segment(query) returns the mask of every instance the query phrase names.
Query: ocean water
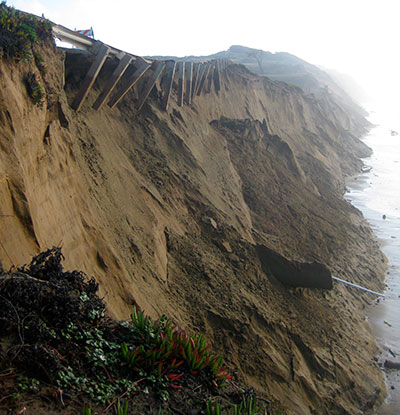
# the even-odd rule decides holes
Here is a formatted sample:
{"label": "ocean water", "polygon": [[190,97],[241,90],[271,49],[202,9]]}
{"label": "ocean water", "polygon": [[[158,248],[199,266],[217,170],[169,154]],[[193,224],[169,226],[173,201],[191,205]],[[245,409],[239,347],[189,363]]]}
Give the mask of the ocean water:
{"label": "ocean water", "polygon": [[[345,197],[362,212],[374,231],[379,240],[382,250],[388,258],[388,266],[386,284],[385,298],[376,302],[369,310],[368,319],[372,323],[375,335],[382,350],[379,361],[383,363],[385,359],[400,362],[400,113],[396,113],[397,106],[380,106],[375,104],[368,109],[370,113],[369,119],[376,126],[363,141],[373,149],[373,155],[363,160],[366,166],[371,169],[348,181],[346,186],[349,190]],[[382,408],[377,411],[378,415],[400,415],[400,370],[383,370],[385,373],[388,390],[388,396]],[[393,131],[399,132],[397,136]]]}

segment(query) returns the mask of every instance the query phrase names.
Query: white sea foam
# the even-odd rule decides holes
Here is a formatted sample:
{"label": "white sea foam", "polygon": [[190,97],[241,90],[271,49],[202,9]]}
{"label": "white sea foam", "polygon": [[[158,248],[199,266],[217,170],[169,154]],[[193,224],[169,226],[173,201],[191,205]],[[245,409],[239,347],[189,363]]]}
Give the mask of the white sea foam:
{"label": "white sea foam", "polygon": [[[382,248],[389,261],[386,298],[369,310],[369,321],[374,325],[376,335],[384,350],[391,356],[387,349],[396,354],[395,360],[400,362],[400,114],[397,110],[398,106],[389,105],[386,109],[380,105],[375,111],[371,111],[370,121],[377,126],[363,141],[373,149],[373,155],[364,160],[365,164],[372,167],[370,171],[363,173],[348,183],[349,193],[344,196],[361,210],[382,244]],[[387,373],[387,380],[389,391],[389,397],[383,408],[379,411],[379,415],[398,415],[398,408],[400,408],[400,395],[397,391],[400,387],[399,377],[392,373]],[[395,386],[394,391],[389,387]]]}

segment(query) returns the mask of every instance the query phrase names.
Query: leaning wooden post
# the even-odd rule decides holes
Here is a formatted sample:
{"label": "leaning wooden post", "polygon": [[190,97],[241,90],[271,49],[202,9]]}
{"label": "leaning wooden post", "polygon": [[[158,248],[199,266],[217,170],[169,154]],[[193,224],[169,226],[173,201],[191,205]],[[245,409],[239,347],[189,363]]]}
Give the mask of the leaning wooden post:
{"label": "leaning wooden post", "polygon": [[192,89],[193,73],[193,62],[186,62],[186,81],[185,100],[186,104],[189,105],[191,104]]}
{"label": "leaning wooden post", "polygon": [[206,67],[203,75],[197,92],[197,96],[200,96],[202,91],[204,87],[204,85],[208,77],[210,71],[211,65],[209,62],[207,65],[206,63]]}
{"label": "leaning wooden post", "polygon": [[139,113],[151,92],[155,84],[160,76],[166,65],[163,61],[154,61],[152,65],[151,65],[154,72],[152,77],[148,82],[144,91],[142,97],[139,101],[137,108],[137,113],[138,111]]}
{"label": "leaning wooden post", "polygon": [[71,106],[77,111],[79,111],[83,104],[99,73],[111,49],[105,44],[101,44],[95,60],[92,64],[82,84],[82,85]]}
{"label": "leaning wooden post", "polygon": [[220,72],[221,62],[222,61],[218,60],[214,71],[214,75],[213,79],[214,83],[214,87],[217,95],[220,90]]}
{"label": "leaning wooden post", "polygon": [[175,73],[176,63],[175,61],[168,61],[166,65],[166,69],[167,75],[165,82],[166,86],[166,90],[162,101],[162,109],[166,111],[168,109],[170,97],[172,89],[173,81]]}
{"label": "leaning wooden post", "polygon": [[184,81],[185,75],[184,73],[185,63],[184,61],[180,61],[179,63],[178,61],[178,105],[181,106],[183,105],[184,89]]}
{"label": "leaning wooden post", "polygon": [[196,85],[196,88],[194,93],[197,94],[198,91],[202,80],[205,72],[206,70],[207,65],[203,63],[200,63],[200,66],[199,73]]}
{"label": "leaning wooden post", "polygon": [[139,81],[144,74],[150,67],[151,65],[146,62],[143,58],[137,56],[135,64],[136,69],[134,73],[128,78],[126,82],[123,83],[112,98],[110,100],[107,105],[112,108],[116,106],[135,84]]}
{"label": "leaning wooden post", "polygon": [[192,94],[192,99],[193,101],[193,96],[195,95],[199,80],[199,75],[201,67],[201,64],[199,63],[195,63],[193,67],[193,78],[192,87],[192,91],[191,96]]}
{"label": "leaning wooden post", "polygon": [[125,54],[112,74],[103,90],[93,105],[93,108],[98,111],[100,110],[112,92],[132,61],[133,57],[127,54]]}
{"label": "leaning wooden post", "polygon": [[205,91],[208,95],[211,91],[211,90],[213,82],[213,78],[214,70],[215,67],[214,63],[211,63],[210,65],[210,69],[208,74],[208,78]]}

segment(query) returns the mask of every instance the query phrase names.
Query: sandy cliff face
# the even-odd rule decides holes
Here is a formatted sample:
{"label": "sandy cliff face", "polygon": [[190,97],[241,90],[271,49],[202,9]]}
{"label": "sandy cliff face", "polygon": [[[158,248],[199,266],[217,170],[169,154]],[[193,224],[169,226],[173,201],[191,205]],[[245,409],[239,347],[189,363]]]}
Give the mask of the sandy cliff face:
{"label": "sandy cliff face", "polygon": [[[174,102],[168,112],[160,111],[157,90],[139,115],[134,114],[135,94],[134,90],[115,110],[104,108],[99,114],[90,108],[98,91],[93,91],[79,114],[69,107],[87,65],[86,61],[68,61],[66,82],[64,86],[64,54],[49,48],[45,52],[48,99],[41,109],[30,102],[22,78],[31,67],[0,60],[0,239],[0,257],[5,267],[26,263],[32,254],[54,245],[62,245],[67,267],[82,269],[97,279],[112,316],[125,319],[134,303],[155,317],[165,313],[185,330],[204,332],[246,383],[268,396],[281,401],[288,414],[365,414],[384,397],[384,383],[373,357],[377,349],[365,323],[362,309],[372,298],[336,285],[332,291],[285,288],[263,265],[259,247],[265,246],[291,260],[323,263],[338,276],[380,290],[384,260],[359,212],[342,199],[343,175],[361,166],[357,157],[368,153],[368,149],[354,138],[364,130],[339,106],[304,95],[299,88],[257,77],[240,66],[231,65],[224,74],[219,95],[214,92],[196,98],[193,105],[180,108]],[[94,88],[100,89],[107,74],[103,74]]]}

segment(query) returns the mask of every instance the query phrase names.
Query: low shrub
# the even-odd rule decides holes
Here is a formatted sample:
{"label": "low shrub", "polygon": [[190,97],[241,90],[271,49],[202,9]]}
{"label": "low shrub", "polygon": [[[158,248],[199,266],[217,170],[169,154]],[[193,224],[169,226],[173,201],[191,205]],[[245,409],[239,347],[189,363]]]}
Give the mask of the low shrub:
{"label": "low shrub", "polygon": [[[126,415],[129,407],[140,396],[152,397],[157,414],[169,414],[171,401],[176,405],[177,395],[189,398],[189,402],[196,402],[196,413],[215,415],[221,413],[220,405],[208,403],[209,397],[223,394],[230,399],[230,405],[222,409],[230,415],[248,415],[263,414],[252,397],[241,400],[245,393],[231,381],[222,357],[213,354],[203,335],[189,336],[177,327],[164,315],[156,322],[134,307],[130,321],[119,322],[106,317],[104,302],[97,296],[98,284],[80,271],[64,271],[61,262],[63,258],[60,248],[53,248],[38,255],[27,265],[13,271],[0,273],[0,395],[9,396],[1,405],[11,405],[13,399],[27,393],[42,394],[42,387],[49,388],[63,406],[72,400],[89,403],[82,409],[85,415],[96,413],[92,408],[102,406],[102,413],[108,413],[108,409],[114,408],[118,415]],[[221,388],[230,384],[233,388]]]}
{"label": "low shrub", "polygon": [[28,94],[34,104],[40,106],[42,105],[46,96],[45,90],[43,88],[40,82],[37,78],[36,74],[32,72],[28,72],[24,79]]}

